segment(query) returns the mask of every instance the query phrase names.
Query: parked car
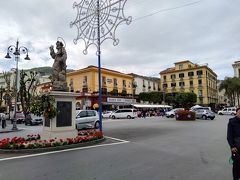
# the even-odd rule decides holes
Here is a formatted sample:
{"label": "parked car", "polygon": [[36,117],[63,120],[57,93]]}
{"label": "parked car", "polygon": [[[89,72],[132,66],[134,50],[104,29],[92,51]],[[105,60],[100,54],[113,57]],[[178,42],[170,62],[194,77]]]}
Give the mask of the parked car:
{"label": "parked car", "polygon": [[36,125],[43,124],[43,117],[41,116],[37,116],[33,114],[29,113],[31,114],[27,114],[25,120],[25,125]]}
{"label": "parked car", "polygon": [[99,116],[97,111],[93,110],[78,110],[76,113],[76,129],[84,129],[93,128],[98,129],[100,126]]}
{"label": "parked car", "polygon": [[105,118],[111,118],[112,112],[114,111],[106,111],[102,113],[102,117]]}
{"label": "parked car", "polygon": [[[21,111],[17,111],[16,114],[16,119],[17,119],[16,123],[21,124],[19,123],[24,123],[25,121],[25,116],[23,112]],[[14,117],[14,111],[11,111],[10,114],[11,123],[13,123]]]}
{"label": "parked car", "polygon": [[195,111],[199,110],[210,110],[211,112],[211,107],[197,107],[195,108],[191,108],[191,111],[197,112]]}
{"label": "parked car", "polygon": [[176,112],[180,110],[184,110],[184,108],[177,108],[173,109],[165,113],[165,114],[168,119],[169,117],[173,118],[175,116]]}
{"label": "parked car", "polygon": [[118,118],[122,118],[133,119],[136,117],[137,117],[137,110],[135,109],[120,109],[115,111],[114,111],[111,116],[112,119]]}
{"label": "parked car", "polygon": [[227,107],[229,108],[225,108],[222,110],[218,111],[218,114],[221,115],[236,115],[236,108],[234,107]]}
{"label": "parked car", "polygon": [[213,120],[215,117],[215,113],[210,110],[199,109],[195,111],[196,115],[196,118],[199,119],[205,119],[205,120],[209,118],[209,119]]}

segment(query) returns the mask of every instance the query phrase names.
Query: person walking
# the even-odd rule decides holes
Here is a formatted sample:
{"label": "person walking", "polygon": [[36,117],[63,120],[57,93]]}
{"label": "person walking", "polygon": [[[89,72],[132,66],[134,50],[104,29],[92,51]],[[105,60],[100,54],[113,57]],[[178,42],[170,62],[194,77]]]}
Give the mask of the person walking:
{"label": "person walking", "polygon": [[6,127],[6,118],[4,113],[0,113],[1,124],[3,129]]}
{"label": "person walking", "polygon": [[240,180],[240,108],[237,108],[236,111],[236,116],[230,119],[229,120],[227,130],[227,140],[230,147],[233,161],[233,166],[232,170],[233,176],[233,180]]}

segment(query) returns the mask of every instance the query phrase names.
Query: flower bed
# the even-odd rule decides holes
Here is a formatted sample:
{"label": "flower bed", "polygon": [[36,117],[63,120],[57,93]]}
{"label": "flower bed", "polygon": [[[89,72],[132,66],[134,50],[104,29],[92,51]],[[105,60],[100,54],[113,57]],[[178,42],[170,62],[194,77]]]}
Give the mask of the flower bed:
{"label": "flower bed", "polygon": [[179,110],[181,111],[177,111],[175,116],[176,118],[176,120],[183,121],[192,121],[196,120],[195,113],[195,112],[184,110]]}
{"label": "flower bed", "polygon": [[86,131],[80,131],[76,137],[74,138],[59,139],[55,138],[55,139],[44,140],[40,140],[40,136],[39,134],[35,135],[28,135],[27,138],[19,137],[7,138],[0,140],[0,149],[18,150],[19,149],[27,149],[44,148],[61,146],[81,143],[94,141],[103,138],[103,136],[102,132],[94,130],[88,130]]}

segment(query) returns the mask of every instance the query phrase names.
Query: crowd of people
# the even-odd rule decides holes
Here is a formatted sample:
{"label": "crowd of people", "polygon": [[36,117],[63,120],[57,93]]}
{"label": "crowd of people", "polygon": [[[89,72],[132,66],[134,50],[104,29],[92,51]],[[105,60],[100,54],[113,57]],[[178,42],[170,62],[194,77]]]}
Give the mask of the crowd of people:
{"label": "crowd of people", "polygon": [[137,115],[139,118],[143,118],[155,116],[164,116],[166,112],[170,110],[170,109],[165,108],[161,108],[159,109],[137,109]]}

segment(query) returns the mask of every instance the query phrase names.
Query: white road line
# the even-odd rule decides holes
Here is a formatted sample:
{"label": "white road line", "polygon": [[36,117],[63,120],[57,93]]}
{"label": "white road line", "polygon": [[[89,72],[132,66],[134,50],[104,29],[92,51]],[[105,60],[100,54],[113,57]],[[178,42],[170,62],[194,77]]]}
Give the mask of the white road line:
{"label": "white road line", "polygon": [[121,119],[115,120],[117,119],[113,120],[109,119],[110,120],[104,120],[103,123],[112,122],[116,122],[129,121],[129,119]]}
{"label": "white road line", "polygon": [[21,156],[17,156],[13,157],[5,158],[0,159],[0,162],[4,161],[8,161],[10,160],[26,158],[33,157],[41,156],[51,154],[55,154],[65,152],[75,151],[78,150],[94,148],[108,146],[110,146],[122,144],[128,143],[131,141],[127,141],[115,138],[104,136],[107,138],[119,141],[121,142],[112,143],[108,144],[104,144],[91,146],[81,147],[77,148],[67,149],[55,151],[47,152],[43,153],[33,154]]}
{"label": "white road line", "polygon": [[122,142],[129,143],[131,141],[128,141],[116,138],[105,136],[104,137],[114,140]]}

